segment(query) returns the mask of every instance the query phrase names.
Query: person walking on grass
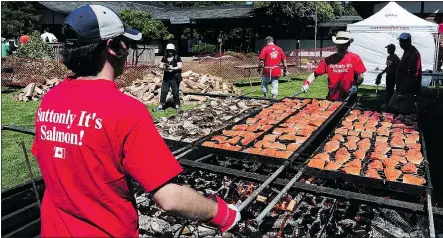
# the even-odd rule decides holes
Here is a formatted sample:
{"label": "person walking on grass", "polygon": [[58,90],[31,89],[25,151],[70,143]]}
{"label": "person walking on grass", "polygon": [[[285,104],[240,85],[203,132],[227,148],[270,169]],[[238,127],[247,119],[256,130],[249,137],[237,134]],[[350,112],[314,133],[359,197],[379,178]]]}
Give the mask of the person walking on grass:
{"label": "person walking on grass", "polygon": [[167,212],[189,220],[204,222],[224,232],[232,228],[240,219],[240,214],[235,206],[227,204],[224,200],[217,196],[206,198],[196,191],[186,186],[181,186],[170,182],[184,170],[174,157],[155,127],[153,120],[146,106],[136,99],[121,93],[115,81],[118,76],[122,74],[128,51],[129,40],[139,40],[143,37],[140,32],[126,28],[117,14],[108,8],[98,5],[86,5],[76,9],[68,15],[61,29],[66,43],[62,53],[64,65],[73,72],[74,76],[69,76],[45,94],[36,113],[36,132],[31,152],[37,159],[46,186],[41,209],[41,237],[139,237],[139,223],[136,203],[129,177],[135,179],[152,197],[154,202]]}
{"label": "person walking on grass", "polygon": [[272,98],[276,98],[278,94],[278,82],[280,77],[282,76],[282,72],[280,64],[281,62],[283,65],[283,74],[286,75],[287,69],[286,60],[286,56],[281,48],[274,44],[274,40],[271,36],[265,37],[265,40],[267,45],[262,49],[259,58],[259,63],[258,70],[261,75],[261,86],[264,97],[268,97],[268,84],[271,84],[271,90]]}
{"label": "person walking on grass", "polygon": [[166,52],[162,59],[160,64],[160,68],[164,70],[163,78],[162,82],[160,98],[160,104],[154,111],[164,110],[166,105],[166,101],[169,90],[171,87],[175,107],[180,114],[182,111],[180,105],[179,86],[182,79],[181,72],[182,74],[182,61],[180,57],[176,52],[175,46],[172,44],[168,44],[166,48]]}
{"label": "person walking on grass", "polygon": [[363,73],[367,71],[360,57],[356,54],[347,51],[353,40],[352,35],[348,32],[341,31],[331,38],[336,45],[337,49],[337,53],[323,59],[312,74],[309,75],[307,80],[305,80],[301,89],[304,92],[308,92],[310,85],[314,80],[317,77],[324,74],[328,74],[328,92],[327,99],[334,100],[344,100],[348,97],[350,93],[356,93],[359,85],[363,82]]}
{"label": "person walking on grass", "polygon": [[396,48],[394,44],[388,44],[390,45],[386,46],[388,54],[389,54],[386,61],[386,68],[380,73],[378,75],[376,79],[376,85],[378,85],[381,83],[381,79],[383,74],[386,73],[386,90],[385,105],[389,104],[389,102],[391,98],[394,93],[395,83],[395,74],[399,64],[400,60],[398,56],[395,53]]}

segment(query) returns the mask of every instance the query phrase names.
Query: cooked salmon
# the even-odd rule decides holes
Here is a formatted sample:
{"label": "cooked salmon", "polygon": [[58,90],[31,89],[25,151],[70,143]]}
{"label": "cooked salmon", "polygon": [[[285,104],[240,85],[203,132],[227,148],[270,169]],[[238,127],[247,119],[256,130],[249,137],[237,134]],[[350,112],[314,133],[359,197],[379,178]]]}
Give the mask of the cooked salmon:
{"label": "cooked salmon", "polygon": [[380,171],[383,170],[383,165],[381,161],[380,160],[376,160],[372,162],[368,165],[368,168],[373,169]]}
{"label": "cooked salmon", "polygon": [[259,148],[270,148],[272,144],[271,142],[263,140],[256,142],[254,146],[254,147]]}
{"label": "cooked salmon", "polygon": [[247,131],[240,131],[238,134],[238,136],[240,136],[244,138],[249,137],[256,135],[256,133]]}
{"label": "cooked salmon", "polygon": [[357,143],[359,141],[361,141],[359,140],[361,139],[356,136],[348,136],[347,138],[349,142],[353,142]]}
{"label": "cooked salmon", "polygon": [[415,163],[413,164],[419,165],[423,160],[423,156],[420,150],[408,150],[406,153],[406,159],[410,162]]}
{"label": "cooked salmon", "polygon": [[404,174],[403,177],[403,183],[411,184],[416,185],[422,185],[426,183],[426,180],[423,178],[415,176],[408,174]]}
{"label": "cooked salmon", "polygon": [[253,124],[255,125],[251,125],[246,128],[246,131],[255,132],[259,130],[262,126],[262,124]]}
{"label": "cooked salmon", "polygon": [[276,149],[268,148],[267,149],[263,149],[260,153],[260,154],[265,156],[274,157],[277,151]]}
{"label": "cooked salmon", "polygon": [[377,128],[374,126],[367,126],[364,130],[364,132],[371,133],[371,135],[376,132]]}
{"label": "cooked salmon", "polygon": [[338,170],[342,165],[342,164],[332,161],[329,161],[326,167],[324,168],[325,170],[334,171]]}
{"label": "cooked salmon", "polygon": [[277,151],[275,155],[275,157],[285,159],[289,158],[293,152],[291,151]]}
{"label": "cooked salmon", "polygon": [[348,133],[349,136],[359,136],[360,134],[361,133],[354,130],[349,130]]}
{"label": "cooked salmon", "polygon": [[308,139],[308,137],[296,136],[295,141],[296,139],[296,143],[302,144],[303,143]]}
{"label": "cooked salmon", "polygon": [[354,126],[354,130],[360,132],[362,132],[364,127],[362,126]]}
{"label": "cooked salmon", "polygon": [[356,167],[360,169],[361,169],[361,161],[357,159],[355,159],[345,165],[345,167]]}
{"label": "cooked salmon", "polygon": [[232,145],[236,145],[241,139],[241,138],[240,136],[236,136],[236,137],[230,139],[225,142],[227,142]]}
{"label": "cooked salmon", "polygon": [[387,142],[388,141],[388,137],[380,136],[376,136],[376,142]]}
{"label": "cooked salmon", "polygon": [[292,128],[283,128],[285,129],[284,132],[290,134],[296,134],[299,130],[300,129]]}
{"label": "cooked salmon", "polygon": [[272,134],[277,135],[281,135],[285,133],[285,130],[288,128],[275,128],[272,133]]}
{"label": "cooked salmon", "polygon": [[285,134],[278,137],[279,140],[286,141],[295,141],[296,139],[296,135],[292,133],[288,134]]}
{"label": "cooked salmon", "polygon": [[246,124],[247,124],[251,125],[256,124],[259,119],[257,118],[249,118],[246,120]]}
{"label": "cooked salmon", "polygon": [[396,155],[395,156],[394,154],[390,156],[390,158],[396,161],[397,161],[402,164],[406,164],[407,162],[406,158],[402,156]]}
{"label": "cooked salmon", "polygon": [[417,170],[417,168],[413,163],[409,162],[408,163],[401,168],[401,169],[403,172],[412,173],[417,173],[418,168]]}
{"label": "cooked salmon", "polygon": [[371,178],[377,179],[381,179],[380,175],[378,174],[377,170],[373,169],[368,169],[366,175],[364,176]]}
{"label": "cooked salmon", "polygon": [[332,141],[327,142],[324,147],[324,150],[328,153],[330,153],[337,150],[340,146],[340,145],[339,141],[335,140],[330,140]]}
{"label": "cooked salmon", "polygon": [[223,133],[223,135],[232,137],[236,136],[240,133],[239,131],[229,130],[224,130]]}
{"label": "cooked salmon", "polygon": [[347,135],[348,133],[348,129],[344,128],[337,128],[335,131],[336,134]]}
{"label": "cooked salmon", "polygon": [[332,139],[332,140],[336,140],[342,142],[346,141],[345,140],[343,136],[344,135],[339,134],[335,134]]}
{"label": "cooked salmon", "polygon": [[414,144],[406,144],[407,147],[411,150],[421,150],[421,144],[417,143],[412,143]]}
{"label": "cooked salmon", "polygon": [[356,159],[362,160],[364,159],[366,155],[366,151],[362,150],[358,150],[354,152],[353,155],[354,155]]}
{"label": "cooked salmon", "polygon": [[217,135],[215,137],[214,135],[211,139],[211,140],[219,142],[220,144],[225,142],[227,138],[228,137]]}
{"label": "cooked salmon", "polygon": [[357,144],[354,142],[349,142],[349,141],[343,145],[349,150],[356,150],[357,148]]}
{"label": "cooked salmon", "polygon": [[315,126],[318,127],[323,124],[323,123],[325,120],[321,118],[318,118],[314,120],[310,122],[309,121],[309,125]]}
{"label": "cooked salmon", "polygon": [[395,181],[399,178],[402,173],[400,170],[390,168],[386,168],[384,171],[385,176],[388,181]]}
{"label": "cooked salmon", "polygon": [[216,144],[214,142],[210,141],[204,141],[206,142],[202,143],[202,146],[210,147],[214,147]]}
{"label": "cooked salmon", "polygon": [[362,169],[355,167],[346,167],[341,170],[348,174],[357,175],[357,176],[360,175],[360,170]]}
{"label": "cooked salmon", "polygon": [[245,129],[249,126],[245,124],[241,124],[239,125],[235,125],[232,129],[236,131],[242,131],[247,130]]}
{"label": "cooked salmon", "polygon": [[377,154],[378,153],[386,154],[391,148],[389,147],[387,142],[376,142],[375,145],[374,150]]}
{"label": "cooked salmon", "polygon": [[387,156],[383,154],[379,153],[372,152],[370,156],[371,159],[374,160],[382,160],[387,158]]}
{"label": "cooked salmon", "polygon": [[385,159],[382,160],[382,161],[386,168],[395,168],[399,162],[393,159],[389,158]]}
{"label": "cooked salmon", "polygon": [[406,128],[405,130],[404,128],[404,132],[410,134],[417,134],[418,137],[419,133],[417,130]]}
{"label": "cooked salmon", "polygon": [[372,138],[373,133],[369,131],[364,131],[362,132],[361,132],[360,136],[363,138]]}
{"label": "cooked salmon", "polygon": [[335,160],[336,162],[344,164],[344,163],[350,159],[350,155],[348,151],[344,148],[340,148],[339,151],[338,149],[335,155]]}
{"label": "cooked salmon", "polygon": [[380,122],[380,123],[382,126],[383,127],[389,128],[392,127],[392,123],[387,121],[382,121],[384,122]]}
{"label": "cooked salmon", "polygon": [[360,115],[362,112],[359,110],[352,110],[352,112],[351,110],[349,114],[352,115]]}
{"label": "cooked salmon", "polygon": [[268,134],[270,135],[265,135],[263,139],[264,141],[275,142],[275,141],[278,137],[278,135],[274,135]]}
{"label": "cooked salmon", "polygon": [[254,154],[261,154],[259,153],[263,150],[260,148],[249,148],[245,150],[244,151],[244,152]]}
{"label": "cooked salmon", "polygon": [[300,144],[295,143],[291,143],[287,146],[287,150],[290,151],[296,151],[300,146]]}
{"label": "cooked salmon", "polygon": [[391,136],[392,138],[397,137],[403,139],[405,139],[406,138],[404,134],[401,132],[396,131],[392,132]]}
{"label": "cooked salmon", "polygon": [[258,137],[258,135],[254,135],[254,136],[245,137],[241,142],[242,145],[246,145],[253,141],[254,140]]}
{"label": "cooked salmon", "polygon": [[286,146],[285,145],[278,142],[274,142],[273,144],[272,142],[271,148],[281,150],[286,150]]}
{"label": "cooked salmon", "polygon": [[318,169],[323,170],[326,161],[325,160],[317,159],[311,159],[307,165],[308,166],[313,168],[317,168]]}
{"label": "cooked salmon", "polygon": [[362,140],[357,143],[359,148],[359,149],[364,150],[368,150],[370,148],[371,144],[369,139],[366,138]]}
{"label": "cooked salmon", "polygon": [[404,156],[406,155],[406,151],[403,149],[392,149],[392,155]]}
{"label": "cooked salmon", "polygon": [[328,153],[323,152],[323,153],[318,154],[313,157],[313,159],[321,159],[327,161],[329,161],[329,157],[330,157]]}
{"label": "cooked salmon", "polygon": [[297,135],[308,137],[313,133],[313,130],[309,129],[305,127],[306,128],[304,128],[297,132]]}
{"label": "cooked salmon", "polygon": [[394,137],[392,138],[390,143],[391,147],[400,148],[404,148],[405,146],[405,144],[402,138],[398,137]]}
{"label": "cooked salmon", "polygon": [[377,134],[383,136],[389,136],[389,131],[388,129],[384,127],[381,127],[377,129]]}
{"label": "cooked salmon", "polygon": [[411,140],[415,140],[415,142],[418,142],[419,141],[419,137],[421,137],[417,134],[407,134],[406,137],[407,138]]}

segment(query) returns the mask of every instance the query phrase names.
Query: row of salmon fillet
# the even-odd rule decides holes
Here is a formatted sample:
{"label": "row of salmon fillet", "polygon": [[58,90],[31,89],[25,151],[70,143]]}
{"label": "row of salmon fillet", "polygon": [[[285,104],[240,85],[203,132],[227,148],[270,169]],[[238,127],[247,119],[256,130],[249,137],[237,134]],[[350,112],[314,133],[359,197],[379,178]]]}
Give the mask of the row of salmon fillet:
{"label": "row of salmon fillet", "polygon": [[302,107],[311,102],[311,99],[285,99],[280,102],[276,103],[269,107],[262,109],[260,113],[253,117],[247,118],[244,124],[235,125],[229,130],[224,130],[221,135],[215,135],[209,140],[202,143],[202,146],[234,151],[240,151],[247,145],[264,133],[271,129],[273,125],[277,124]]}
{"label": "row of salmon fillet", "polygon": [[361,176],[362,172],[362,166],[365,172],[364,176],[376,179],[382,179],[381,174],[387,181],[397,181],[402,175],[402,182],[417,185],[422,185],[426,183],[425,179],[417,176],[418,166],[420,166],[423,160],[423,156],[421,152],[421,145],[419,142],[420,137],[417,128],[416,115],[404,116],[400,115],[395,118],[393,114],[384,113],[382,115],[376,112],[368,111],[352,110],[341,123],[342,126],[335,130],[333,137],[325,145],[322,152],[318,153],[309,161],[308,166],[314,168],[323,170],[338,171],[340,168],[344,173]]}

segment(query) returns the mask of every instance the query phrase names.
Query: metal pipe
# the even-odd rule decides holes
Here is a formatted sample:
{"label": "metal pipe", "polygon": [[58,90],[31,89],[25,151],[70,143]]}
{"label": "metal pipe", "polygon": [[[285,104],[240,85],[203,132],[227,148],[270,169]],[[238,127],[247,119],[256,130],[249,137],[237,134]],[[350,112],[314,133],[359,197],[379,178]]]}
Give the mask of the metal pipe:
{"label": "metal pipe", "polygon": [[38,202],[39,209],[41,209],[41,201],[38,192],[34,177],[32,171],[32,170],[28,156],[25,146],[24,141],[20,141],[22,142],[17,142],[18,145],[21,146],[22,149],[24,154],[28,170],[29,174],[31,178],[35,194],[36,198]]}
{"label": "metal pipe", "polygon": [[253,220],[259,225],[264,218],[274,207],[276,203],[280,200],[282,196],[286,194],[287,192],[302,175],[304,170],[304,167],[299,170],[299,171],[290,181],[280,192],[256,218]]}
{"label": "metal pipe", "polygon": [[35,135],[35,128],[29,129],[31,128],[26,128],[17,126],[9,125],[5,125],[0,128],[3,130],[8,130],[18,132],[25,133],[23,134]]}
{"label": "metal pipe", "polygon": [[197,149],[198,148],[194,147],[190,149],[189,149],[186,151],[180,154],[175,157],[177,161],[178,160],[179,160],[186,155],[193,151]]}
{"label": "metal pipe", "polygon": [[427,194],[427,210],[428,214],[429,230],[430,236],[431,238],[435,238],[436,237],[435,234],[434,221],[433,217],[432,206],[431,196],[428,192]]}
{"label": "metal pipe", "polygon": [[180,154],[182,151],[187,150],[191,148],[192,148],[193,145],[191,144],[189,145],[188,145],[184,147],[174,151],[172,153],[174,156]]}

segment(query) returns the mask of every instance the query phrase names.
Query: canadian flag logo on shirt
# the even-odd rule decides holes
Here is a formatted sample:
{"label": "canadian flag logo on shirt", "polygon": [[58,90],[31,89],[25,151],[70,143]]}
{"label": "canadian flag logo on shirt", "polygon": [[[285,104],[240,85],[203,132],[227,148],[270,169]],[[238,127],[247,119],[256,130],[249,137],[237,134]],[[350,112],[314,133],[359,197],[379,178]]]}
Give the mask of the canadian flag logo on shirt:
{"label": "canadian flag logo on shirt", "polygon": [[57,147],[58,146],[54,147],[54,158],[65,159],[65,152],[66,154],[65,148]]}

